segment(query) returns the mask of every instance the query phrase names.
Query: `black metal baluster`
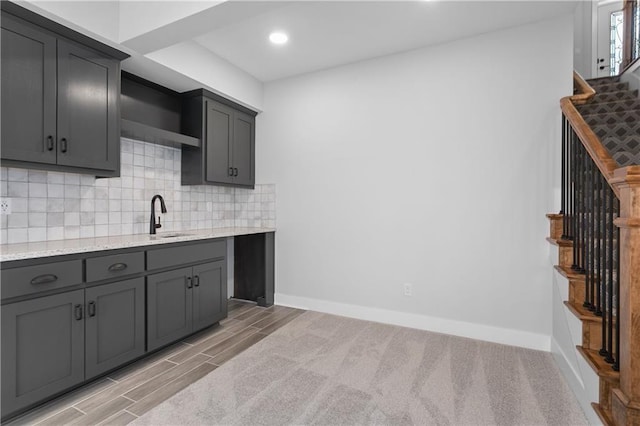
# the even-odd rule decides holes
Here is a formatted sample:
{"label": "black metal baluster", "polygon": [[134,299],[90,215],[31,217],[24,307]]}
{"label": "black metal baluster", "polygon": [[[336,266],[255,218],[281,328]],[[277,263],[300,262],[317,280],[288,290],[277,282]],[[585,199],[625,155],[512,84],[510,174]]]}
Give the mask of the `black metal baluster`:
{"label": "black metal baluster", "polygon": [[596,241],[595,250],[594,280],[596,291],[595,315],[602,316],[602,296],[603,292],[602,288],[601,259],[602,237],[601,217],[602,193],[603,189],[602,182],[602,175],[597,167],[594,167],[595,176],[594,177],[595,188],[594,193],[594,222]]}
{"label": "black metal baluster", "polygon": [[580,234],[580,247],[578,253],[578,270],[583,273],[585,272],[584,267],[585,233],[585,228],[584,224],[585,220],[585,200],[584,196],[586,183],[586,177],[584,167],[585,152],[581,142],[579,140],[577,144],[580,151],[580,157],[578,163],[578,177],[580,181],[580,192],[578,195],[578,201],[580,204],[580,216],[578,220],[581,223],[577,230]]}
{"label": "black metal baluster", "polygon": [[605,177],[601,175],[602,198],[601,221],[603,244],[601,256],[601,274],[602,308],[603,312],[602,317],[602,333],[600,355],[606,358],[609,353],[607,349],[608,336],[610,335],[612,310],[609,301],[609,293],[610,281],[608,278],[608,269],[612,267],[608,263],[609,251],[611,235],[610,236],[607,218],[608,209],[612,199],[612,192]]}
{"label": "black metal baluster", "polygon": [[[616,249],[616,254],[614,257],[614,273],[615,279],[614,283],[615,311],[616,317],[614,330],[615,332],[615,346],[613,370],[619,371],[620,358],[620,278],[620,229],[615,226],[614,233],[616,241],[615,245]],[[617,198],[614,201],[615,213],[616,217],[619,217],[620,211],[620,204]]]}
{"label": "black metal baluster", "polygon": [[574,245],[576,252],[575,270],[580,272],[580,263],[582,258],[581,254],[582,234],[581,222],[582,218],[582,201],[581,203],[582,187],[581,168],[582,162],[582,152],[580,142],[575,138],[576,155],[575,158],[575,183],[576,187],[575,200],[576,204],[575,217],[574,217],[576,233],[574,237]]}
{"label": "black metal baluster", "polygon": [[577,200],[578,196],[578,186],[577,171],[578,163],[577,158],[578,154],[578,150],[575,134],[572,128],[571,133],[571,140],[572,152],[571,159],[572,163],[571,167],[572,177],[572,195],[571,199],[572,207],[572,214],[571,218],[573,241],[573,258],[572,269],[577,271],[578,267],[579,239],[578,234],[578,204]]}
{"label": "black metal baluster", "polygon": [[566,173],[567,147],[568,143],[567,132],[567,122],[566,118],[563,113],[562,118],[562,147],[561,170],[561,208],[560,212],[563,216],[562,221],[563,222],[561,239],[566,239],[567,219],[567,209],[566,203],[567,189],[566,182],[567,184]]}
{"label": "black metal baluster", "polygon": [[580,228],[580,247],[579,270],[581,273],[585,274],[585,301],[583,306],[587,308],[591,306],[592,295],[591,294],[591,288],[589,284],[587,263],[588,255],[588,232],[587,209],[588,202],[587,197],[588,192],[587,183],[588,181],[587,176],[588,156],[584,147],[579,143],[581,156],[580,161],[580,170],[581,192],[579,195],[581,209],[579,230]]}
{"label": "black metal baluster", "polygon": [[565,215],[566,221],[566,226],[564,229],[566,239],[573,240],[573,227],[572,223],[573,211],[573,202],[574,192],[572,175],[573,153],[572,129],[569,123],[565,116],[566,128],[566,135],[567,140],[566,147],[566,163],[565,167],[566,189],[565,203],[566,209]]}
{"label": "black metal baluster", "polygon": [[614,217],[614,195],[612,190],[608,187],[608,196],[609,200],[608,207],[608,218],[607,222],[609,233],[609,239],[607,243],[607,257],[608,269],[607,292],[607,299],[609,308],[608,317],[607,342],[607,353],[604,360],[608,363],[614,363],[613,352],[613,306],[614,274],[614,243],[615,233],[613,221]]}
{"label": "black metal baluster", "polygon": [[590,234],[589,251],[589,260],[590,280],[592,300],[590,309],[594,312],[596,312],[598,303],[598,286],[596,278],[596,240],[597,236],[596,231],[596,215],[595,217],[597,191],[596,190],[596,175],[599,171],[596,164],[589,155],[588,159],[589,163],[589,179],[590,183],[589,194],[590,199],[589,206],[589,230]]}

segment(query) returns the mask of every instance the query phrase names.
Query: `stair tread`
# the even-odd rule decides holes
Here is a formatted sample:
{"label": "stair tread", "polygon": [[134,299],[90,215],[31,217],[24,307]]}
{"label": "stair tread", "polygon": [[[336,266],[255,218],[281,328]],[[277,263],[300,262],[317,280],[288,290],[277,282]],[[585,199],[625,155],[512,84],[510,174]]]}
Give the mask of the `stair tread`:
{"label": "stair tread", "polygon": [[545,239],[552,244],[561,247],[572,247],[573,245],[573,241],[569,240],[561,239],[557,239],[549,237]]}
{"label": "stair tread", "polygon": [[574,270],[569,267],[567,267],[559,265],[555,265],[554,268],[562,275],[566,278],[569,279],[585,279],[586,275],[583,273]]}
{"label": "stair tread", "polygon": [[640,135],[631,135],[620,138],[612,136],[608,136],[601,138],[602,145],[609,151],[615,161],[616,160],[620,166],[629,165],[640,164]]}
{"label": "stair tread", "polygon": [[598,103],[629,99],[638,99],[638,90],[623,90],[625,91],[604,92],[596,93],[591,100],[592,103]]}
{"label": "stair tread", "polygon": [[591,102],[575,106],[583,116],[591,114],[596,114],[616,112],[638,109],[640,108],[640,99],[624,99],[620,100],[616,100],[608,102]]}
{"label": "stair tread", "polygon": [[618,75],[609,75],[605,77],[597,77],[588,79],[587,82],[593,88],[593,84],[597,84],[611,82],[616,82],[620,81],[620,76]]}
{"label": "stair tread", "polygon": [[640,152],[633,153],[626,151],[619,151],[612,154],[612,157],[620,167],[623,167],[636,165],[640,165]]}
{"label": "stair tread", "polygon": [[596,316],[593,312],[586,308],[581,305],[573,303],[568,301],[563,302],[574,315],[582,321],[589,322],[602,323],[602,317]]}
{"label": "stair tread", "polygon": [[617,81],[619,82],[609,82],[598,84],[593,88],[598,92],[618,91],[625,90],[629,90],[629,83],[623,82]]}
{"label": "stair tread", "polygon": [[[633,130],[638,131],[640,128],[640,121],[633,122],[629,122],[621,121],[622,122],[608,123],[603,123],[597,124],[592,127],[595,131],[601,129],[610,129],[623,128],[627,130]],[[621,135],[624,136],[640,136],[640,132],[636,132],[628,135]]]}
{"label": "stair tread", "polygon": [[584,115],[583,118],[590,126],[597,125],[613,125],[617,123],[635,123],[640,121],[640,109],[636,109],[632,110],[628,110],[617,112],[611,112],[594,114]]}
{"label": "stair tread", "polygon": [[585,359],[590,366],[598,376],[612,382],[619,382],[619,372],[613,370],[612,366],[605,361],[599,354],[597,350],[590,349],[586,349],[579,345],[575,347],[581,354]]}
{"label": "stair tread", "polygon": [[591,403],[592,407],[602,422],[605,426],[611,426],[615,425],[614,420],[613,422],[612,414],[608,411],[600,404],[596,403]]}
{"label": "stair tread", "polygon": [[597,86],[602,84],[606,84],[618,82],[620,81],[620,77],[618,76],[608,76],[606,77],[602,77],[594,78],[586,80],[587,83],[592,87]]}

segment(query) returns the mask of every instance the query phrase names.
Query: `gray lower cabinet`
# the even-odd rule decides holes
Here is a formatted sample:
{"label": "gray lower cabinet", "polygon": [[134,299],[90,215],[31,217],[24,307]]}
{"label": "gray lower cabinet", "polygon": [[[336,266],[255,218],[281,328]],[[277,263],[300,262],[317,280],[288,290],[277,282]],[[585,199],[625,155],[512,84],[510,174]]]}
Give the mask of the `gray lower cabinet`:
{"label": "gray lower cabinet", "polygon": [[193,278],[194,282],[193,293],[193,330],[195,331],[209,326],[214,324],[227,316],[227,282],[226,260],[221,260],[193,267]]}
{"label": "gray lower cabinet", "polygon": [[82,382],[85,377],[85,351],[84,289],[35,299],[2,306],[2,362],[2,411],[4,415],[30,405]]}
{"label": "gray lower cabinet", "polygon": [[3,421],[75,386],[104,374],[140,357],[146,353],[179,340],[185,336],[216,323],[227,316],[227,290],[226,239],[213,239],[189,244],[172,244],[151,249],[114,251],[69,257],[51,258],[42,261],[15,263],[3,263],[0,269],[1,290],[1,417]]}
{"label": "gray lower cabinet", "polygon": [[158,348],[189,334],[192,329],[192,268],[184,268],[147,276],[147,296],[148,300],[147,311],[148,345],[149,351]]}
{"label": "gray lower cabinet", "polygon": [[134,359],[145,353],[145,308],[144,277],[94,287],[8,304],[2,306],[2,416],[17,411]]}
{"label": "gray lower cabinet", "polygon": [[195,266],[151,275],[147,276],[147,344],[148,350],[153,350],[173,342],[193,332],[211,325],[226,317],[226,260],[220,260]]}
{"label": "gray lower cabinet", "polygon": [[144,279],[143,277],[100,286],[88,288],[85,295],[86,305],[86,322],[85,379],[89,379],[143,355],[145,351],[145,302]]}

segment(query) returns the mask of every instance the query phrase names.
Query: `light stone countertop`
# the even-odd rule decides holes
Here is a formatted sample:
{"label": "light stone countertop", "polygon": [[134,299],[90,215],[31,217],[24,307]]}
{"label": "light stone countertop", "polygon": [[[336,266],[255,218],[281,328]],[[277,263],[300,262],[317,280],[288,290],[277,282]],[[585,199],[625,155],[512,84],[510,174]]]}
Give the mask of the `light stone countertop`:
{"label": "light stone countertop", "polygon": [[[154,236],[143,234],[90,238],[62,240],[14,244],[0,244],[0,262],[81,253],[135,247],[143,247],[169,243],[188,241],[195,241],[204,239],[219,238],[262,233],[275,232],[275,228],[246,228],[237,227],[233,228],[218,228],[201,230],[169,231],[163,231]],[[162,238],[163,235],[177,235],[167,238]]]}

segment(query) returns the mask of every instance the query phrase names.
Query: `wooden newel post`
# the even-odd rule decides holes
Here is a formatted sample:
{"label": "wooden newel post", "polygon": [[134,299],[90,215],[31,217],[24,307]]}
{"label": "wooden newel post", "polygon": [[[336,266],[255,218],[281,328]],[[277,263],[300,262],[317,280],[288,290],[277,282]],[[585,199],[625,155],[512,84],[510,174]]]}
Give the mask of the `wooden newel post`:
{"label": "wooden newel post", "polygon": [[616,170],[610,183],[619,190],[620,200],[620,217],[614,222],[620,229],[620,309],[618,316],[620,331],[620,388],[614,390],[612,404],[613,418],[616,425],[627,425],[640,426],[640,166],[632,166]]}

